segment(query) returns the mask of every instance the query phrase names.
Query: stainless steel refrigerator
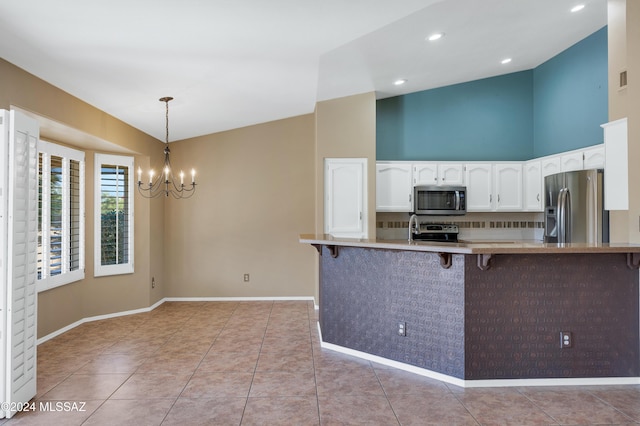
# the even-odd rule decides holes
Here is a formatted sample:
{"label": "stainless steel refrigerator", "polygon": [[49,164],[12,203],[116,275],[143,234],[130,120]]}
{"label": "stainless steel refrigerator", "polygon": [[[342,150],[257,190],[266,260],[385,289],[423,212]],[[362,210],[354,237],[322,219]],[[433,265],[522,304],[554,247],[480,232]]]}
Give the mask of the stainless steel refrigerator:
{"label": "stainless steel refrigerator", "polygon": [[566,172],[545,176],[545,225],[544,242],[555,243],[590,243],[609,242],[609,216],[608,211],[604,210],[603,184],[604,176],[603,170],[599,169]]}

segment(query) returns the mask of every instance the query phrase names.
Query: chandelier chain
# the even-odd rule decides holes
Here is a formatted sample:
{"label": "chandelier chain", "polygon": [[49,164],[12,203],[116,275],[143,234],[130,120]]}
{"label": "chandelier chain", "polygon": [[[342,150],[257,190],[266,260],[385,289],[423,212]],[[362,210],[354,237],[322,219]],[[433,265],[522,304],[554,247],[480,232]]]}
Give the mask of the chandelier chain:
{"label": "chandelier chain", "polygon": [[165,102],[166,106],[166,142],[168,145],[169,141],[169,108],[168,104],[170,99],[166,98]]}

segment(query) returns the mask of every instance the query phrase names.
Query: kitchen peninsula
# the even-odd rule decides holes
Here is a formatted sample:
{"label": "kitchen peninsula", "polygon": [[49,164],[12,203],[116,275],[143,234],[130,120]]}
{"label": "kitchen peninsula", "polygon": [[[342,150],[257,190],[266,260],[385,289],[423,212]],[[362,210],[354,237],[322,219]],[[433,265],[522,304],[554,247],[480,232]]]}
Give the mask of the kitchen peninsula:
{"label": "kitchen peninsula", "polygon": [[[314,246],[320,254],[319,321],[323,342],[398,362],[449,377],[465,386],[489,380],[514,379],[586,378],[617,378],[619,382],[636,383],[640,380],[639,283],[640,245],[616,244],[472,243],[447,243],[346,239],[323,235],[300,235],[300,242]],[[569,333],[562,348],[561,332]]]}

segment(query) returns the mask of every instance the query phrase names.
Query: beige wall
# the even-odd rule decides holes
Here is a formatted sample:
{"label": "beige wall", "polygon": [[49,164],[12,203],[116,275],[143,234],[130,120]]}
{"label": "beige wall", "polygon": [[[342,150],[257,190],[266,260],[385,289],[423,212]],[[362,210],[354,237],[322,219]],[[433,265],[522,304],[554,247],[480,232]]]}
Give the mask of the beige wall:
{"label": "beige wall", "polygon": [[[171,144],[173,163],[196,168],[199,185],[194,196],[186,201],[166,200],[165,247],[166,282],[165,293],[168,297],[269,297],[315,296],[315,248],[298,243],[299,234],[312,231],[314,224],[314,194],[315,180],[314,157],[314,114],[297,117],[186,140]],[[244,273],[250,274],[250,282],[243,282]]]}
{"label": "beige wall", "polygon": [[[640,160],[640,82],[637,77],[640,73],[640,2],[633,0],[608,0],[609,85],[609,116],[610,122],[628,116],[629,207],[629,211],[611,211],[611,240],[617,242],[625,242],[640,243],[640,195],[637,191],[636,183],[640,181],[640,170],[637,166]],[[619,89],[619,73],[626,68],[628,76],[628,84],[626,89]]]}
{"label": "beige wall", "polygon": [[321,235],[324,231],[324,159],[345,157],[350,158],[366,158],[368,162],[367,189],[368,210],[367,221],[367,227],[369,238],[375,238],[375,172],[376,150],[376,105],[375,92],[363,94],[319,102],[316,108],[316,162],[315,166],[317,171],[316,186],[316,220],[315,232]]}
{"label": "beige wall", "polygon": [[[162,209],[162,201],[149,202],[136,195],[135,204],[135,273],[120,276],[93,278],[93,151],[86,149],[86,271],[84,280],[40,293],[38,299],[38,336],[41,337],[86,317],[147,307],[163,297],[162,289],[151,290],[150,275],[163,276],[162,248],[164,215]],[[72,128],[112,143],[114,147],[125,147],[140,154],[135,156],[136,164],[149,165],[149,153],[156,159],[156,151],[161,155],[162,144],[153,138],[33,76],[5,61],[0,58],[0,109],[10,109],[16,107],[64,124]]]}

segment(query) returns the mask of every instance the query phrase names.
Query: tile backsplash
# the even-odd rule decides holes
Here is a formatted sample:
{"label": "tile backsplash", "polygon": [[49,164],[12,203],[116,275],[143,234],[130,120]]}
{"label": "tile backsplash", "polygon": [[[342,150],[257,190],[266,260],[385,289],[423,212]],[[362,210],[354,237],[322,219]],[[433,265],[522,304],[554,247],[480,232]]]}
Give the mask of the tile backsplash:
{"label": "tile backsplash", "polygon": [[[529,212],[525,213],[468,213],[462,216],[418,216],[421,224],[435,223],[456,224],[459,228],[459,239],[464,240],[537,240],[542,241],[544,228],[543,213]],[[376,239],[403,239],[408,237],[408,221],[411,214],[405,213],[376,213]]]}

